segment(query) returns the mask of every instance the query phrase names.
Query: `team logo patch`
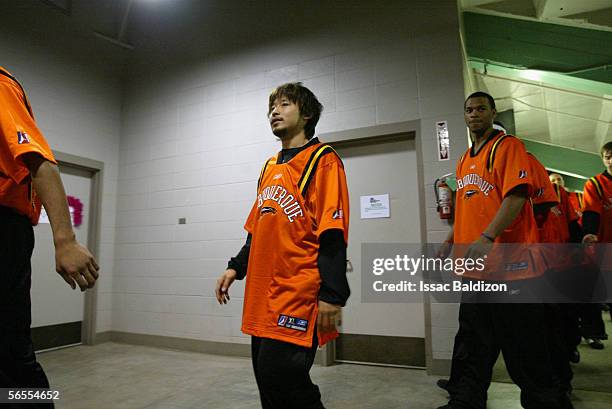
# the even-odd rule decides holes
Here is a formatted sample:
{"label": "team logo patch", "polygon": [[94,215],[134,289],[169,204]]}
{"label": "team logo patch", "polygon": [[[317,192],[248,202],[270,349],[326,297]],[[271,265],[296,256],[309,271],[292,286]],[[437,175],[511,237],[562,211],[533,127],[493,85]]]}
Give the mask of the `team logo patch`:
{"label": "team logo patch", "polygon": [[522,169],[519,172],[518,178],[521,179],[523,179],[527,177],[527,171]]}
{"label": "team logo patch", "polygon": [[308,327],[308,320],[292,317],[287,315],[281,314],[278,319],[277,324],[278,326],[296,330],[303,332],[306,332]]}
{"label": "team logo patch", "polygon": [[260,211],[260,215],[271,214],[276,214],[277,210],[275,208],[271,207],[262,207]]}
{"label": "team logo patch", "polygon": [[341,209],[339,209],[335,211],[334,212],[332,216],[332,219],[343,219],[343,211]]}
{"label": "team logo patch", "polygon": [[466,191],[464,196],[467,200],[468,199],[478,194],[478,190],[468,190],[469,191]]}
{"label": "team logo patch", "polygon": [[17,131],[17,136],[18,144],[26,144],[30,143],[29,137],[28,137],[27,133],[19,131]]}

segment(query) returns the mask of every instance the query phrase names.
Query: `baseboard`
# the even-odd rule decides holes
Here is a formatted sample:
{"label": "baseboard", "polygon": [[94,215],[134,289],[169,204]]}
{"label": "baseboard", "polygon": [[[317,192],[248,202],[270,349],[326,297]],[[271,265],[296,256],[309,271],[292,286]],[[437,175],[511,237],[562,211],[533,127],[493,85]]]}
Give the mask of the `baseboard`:
{"label": "baseboard", "polygon": [[31,328],[31,335],[34,347],[36,351],[51,349],[68,345],[79,344],[81,341],[82,321],[78,321],[76,322],[64,323]]}
{"label": "baseboard", "polygon": [[228,343],[193,339],[144,334],[132,333],[116,331],[110,331],[97,334],[95,343],[112,342],[172,349],[185,351],[196,352],[219,355],[241,357],[250,357],[251,353],[249,344]]}
{"label": "baseboard", "polygon": [[[154,335],[122,332],[118,331],[107,331],[96,334],[95,344],[99,344],[107,342],[112,342],[172,349],[184,351],[205,353],[217,355],[251,358],[251,349],[250,344],[227,343],[183,338]],[[331,364],[326,357],[327,350],[324,348],[318,350],[315,359],[315,365],[322,365],[327,366]]]}
{"label": "baseboard", "polygon": [[444,376],[448,377],[450,373],[452,360],[448,359],[432,359],[431,365],[428,369],[428,375]]}
{"label": "baseboard", "polygon": [[343,333],[336,341],[337,346],[336,353],[336,359],[342,361],[359,362],[363,363],[384,364],[421,368],[426,367],[425,352],[425,338],[369,335],[359,334],[351,334]]}
{"label": "baseboard", "polygon": [[104,331],[106,332],[102,332],[96,333],[95,338],[94,344],[99,344],[111,341],[112,331]]}

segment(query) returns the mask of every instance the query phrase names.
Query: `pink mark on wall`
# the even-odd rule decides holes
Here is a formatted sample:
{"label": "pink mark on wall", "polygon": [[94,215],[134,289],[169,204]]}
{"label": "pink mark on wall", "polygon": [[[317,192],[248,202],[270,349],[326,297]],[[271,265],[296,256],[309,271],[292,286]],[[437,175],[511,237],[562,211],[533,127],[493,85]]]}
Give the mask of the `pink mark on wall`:
{"label": "pink mark on wall", "polygon": [[73,219],[73,226],[76,227],[80,226],[82,224],[83,214],[83,204],[78,198],[68,195],[67,200],[71,211],[71,215]]}

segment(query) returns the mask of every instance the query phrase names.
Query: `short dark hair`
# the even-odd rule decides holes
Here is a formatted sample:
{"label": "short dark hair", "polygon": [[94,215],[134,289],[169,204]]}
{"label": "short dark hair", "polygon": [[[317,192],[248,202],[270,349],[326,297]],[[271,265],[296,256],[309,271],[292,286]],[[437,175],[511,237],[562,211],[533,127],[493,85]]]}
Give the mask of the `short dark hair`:
{"label": "short dark hair", "polygon": [[605,143],[600,150],[600,154],[603,158],[604,152],[609,151],[611,151],[612,153],[612,141],[608,141],[610,142]]}
{"label": "short dark hair", "polygon": [[487,98],[488,101],[491,109],[496,109],[495,101],[493,97],[489,94],[481,91],[477,91],[469,95],[464,102],[464,108],[465,108],[467,101],[472,98]]}
{"label": "short dark hair", "polygon": [[269,97],[268,116],[272,110],[275,101],[280,98],[285,97],[294,103],[298,105],[301,114],[311,117],[307,121],[304,128],[307,139],[314,137],[315,128],[319,120],[323,107],[314,94],[300,82],[288,83],[279,86],[273,90]]}

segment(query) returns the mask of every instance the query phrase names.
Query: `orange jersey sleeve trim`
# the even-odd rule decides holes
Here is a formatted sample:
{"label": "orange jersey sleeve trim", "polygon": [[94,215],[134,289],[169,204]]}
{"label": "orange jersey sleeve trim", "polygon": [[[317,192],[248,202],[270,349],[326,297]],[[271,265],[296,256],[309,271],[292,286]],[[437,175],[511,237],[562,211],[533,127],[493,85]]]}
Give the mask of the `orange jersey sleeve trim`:
{"label": "orange jersey sleeve trim", "polygon": [[323,232],[332,229],[337,229],[343,232],[344,240],[348,245],[349,210],[349,198],[345,172],[342,164],[338,157],[334,154],[330,154],[325,158],[324,163],[320,163],[319,165],[312,185],[307,193],[308,200],[311,205],[316,225],[315,233],[319,238]]}
{"label": "orange jersey sleeve trim", "polygon": [[528,196],[532,197],[534,193],[534,180],[528,156],[523,143],[516,137],[509,135],[504,135],[497,140],[497,145],[491,149],[495,148],[495,153],[491,152],[491,161],[492,171],[497,177],[496,184],[501,188],[502,194],[503,199],[515,188],[522,185],[526,185],[528,190]]}
{"label": "orange jersey sleeve trim", "polygon": [[555,189],[549,179],[547,171],[538,159],[532,154],[528,152],[527,154],[530,161],[534,189],[533,200],[533,204],[538,204],[551,203],[558,204],[560,201],[559,194]]}
{"label": "orange jersey sleeve trim", "polygon": [[595,177],[591,177],[585,184],[583,195],[583,211],[592,211],[601,214],[602,212],[602,198],[603,196],[601,187]]}

